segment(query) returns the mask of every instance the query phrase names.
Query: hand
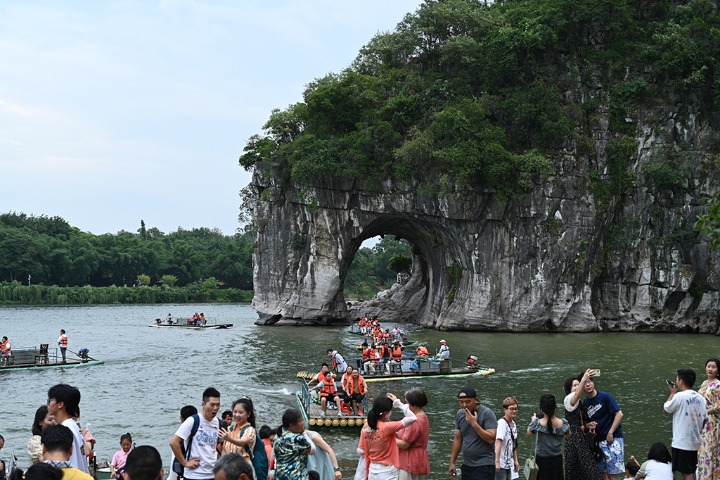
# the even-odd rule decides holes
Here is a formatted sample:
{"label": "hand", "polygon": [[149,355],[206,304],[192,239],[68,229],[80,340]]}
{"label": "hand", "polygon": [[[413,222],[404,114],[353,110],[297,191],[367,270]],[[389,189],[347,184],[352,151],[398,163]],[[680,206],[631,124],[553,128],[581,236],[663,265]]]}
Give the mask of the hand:
{"label": "hand", "polygon": [[519,464],[516,460],[514,463],[514,472],[519,472],[520,465]]}
{"label": "hand", "polygon": [[533,421],[537,420],[537,417],[535,413],[534,412],[531,418],[531,421]]}
{"label": "hand", "polygon": [[614,440],[614,437],[612,433],[610,432],[609,431],[606,437],[606,441],[608,445],[612,444]]}
{"label": "hand", "polygon": [[451,477],[456,475],[456,471],[455,464],[454,462],[450,462],[448,469],[448,473]]}
{"label": "hand", "polygon": [[477,412],[473,412],[466,408],[464,408],[465,416],[466,421],[472,426],[476,424],[477,424]]}
{"label": "hand", "polygon": [[589,422],[586,424],[588,428],[590,433],[595,434],[595,431],[597,426],[597,422],[596,422],[592,421],[594,422]]}
{"label": "hand", "polygon": [[228,440],[225,438],[229,436],[229,432],[227,429],[223,428],[222,427],[219,431],[218,435],[221,440]]}
{"label": "hand", "polygon": [[334,472],[334,476],[335,480],[340,480],[342,479],[342,475],[341,471],[337,470]]}
{"label": "hand", "polygon": [[397,398],[394,394],[390,393],[387,393],[386,396],[394,402]]}
{"label": "hand", "polygon": [[199,467],[200,463],[200,459],[196,457],[188,460],[186,462],[184,466],[188,469],[195,469]]}
{"label": "hand", "polygon": [[500,460],[496,458],[495,465],[496,472],[499,472],[500,470]]}

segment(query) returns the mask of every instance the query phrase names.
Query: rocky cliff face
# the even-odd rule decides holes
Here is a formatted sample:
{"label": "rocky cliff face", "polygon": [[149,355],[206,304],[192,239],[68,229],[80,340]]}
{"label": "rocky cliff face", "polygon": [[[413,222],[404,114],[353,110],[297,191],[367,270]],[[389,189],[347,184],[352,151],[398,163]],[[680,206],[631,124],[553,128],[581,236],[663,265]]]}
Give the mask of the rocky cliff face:
{"label": "rocky cliff face", "polygon": [[[318,322],[353,319],[368,311],[387,321],[411,321],[439,329],[529,331],[673,331],[718,332],[720,305],[719,257],[692,227],[707,195],[716,189],[720,163],[711,152],[719,137],[718,131],[691,111],[671,108],[642,114],[626,121],[636,123],[636,142],[622,172],[629,185],[619,194],[608,194],[602,189],[613,182],[607,153],[613,144],[605,120],[598,120],[592,135],[594,143],[591,153],[581,154],[575,148],[555,161],[556,172],[523,198],[503,199],[491,191],[459,191],[450,187],[437,194],[415,182],[384,181],[369,189],[364,179],[346,179],[312,185],[295,185],[277,174],[278,169],[264,162],[256,165],[252,184],[254,216],[258,230],[254,270],[255,296],[253,303],[262,324],[284,320]],[[413,273],[408,284],[395,287],[371,303],[348,306],[342,292],[343,278],[363,240],[382,234],[396,234],[408,240],[414,246]],[[667,159],[682,156],[683,182],[662,182],[662,167],[675,165]]]}

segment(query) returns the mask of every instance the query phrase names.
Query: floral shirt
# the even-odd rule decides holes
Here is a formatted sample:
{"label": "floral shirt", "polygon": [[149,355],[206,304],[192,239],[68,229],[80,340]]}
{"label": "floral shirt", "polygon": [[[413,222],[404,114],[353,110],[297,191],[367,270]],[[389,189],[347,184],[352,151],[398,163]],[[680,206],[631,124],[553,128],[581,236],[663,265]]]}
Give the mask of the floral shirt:
{"label": "floral shirt", "polygon": [[282,435],[277,437],[274,442],[274,453],[276,462],[275,477],[276,480],[308,480],[308,472],[307,468],[308,458],[305,452],[312,447],[303,435],[293,433],[288,430],[284,430]]}

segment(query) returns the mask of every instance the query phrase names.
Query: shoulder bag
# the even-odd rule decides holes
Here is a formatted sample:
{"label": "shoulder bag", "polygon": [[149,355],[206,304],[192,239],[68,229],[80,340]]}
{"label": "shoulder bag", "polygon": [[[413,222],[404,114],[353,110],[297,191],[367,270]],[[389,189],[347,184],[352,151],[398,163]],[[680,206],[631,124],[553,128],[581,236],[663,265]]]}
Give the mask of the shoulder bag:
{"label": "shoulder bag", "polygon": [[532,455],[526,460],[523,470],[524,475],[527,480],[536,480],[538,475],[539,469],[536,461],[537,443],[540,432],[536,430],[535,435],[535,443]]}

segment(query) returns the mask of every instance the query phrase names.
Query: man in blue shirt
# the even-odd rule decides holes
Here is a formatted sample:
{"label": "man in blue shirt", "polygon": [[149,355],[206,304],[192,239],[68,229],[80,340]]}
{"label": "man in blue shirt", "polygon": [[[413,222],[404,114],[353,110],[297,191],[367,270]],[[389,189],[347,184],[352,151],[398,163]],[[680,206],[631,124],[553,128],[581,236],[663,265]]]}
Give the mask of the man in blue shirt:
{"label": "man in blue shirt", "polygon": [[599,446],[604,454],[604,458],[598,461],[598,469],[602,472],[604,480],[615,480],[616,475],[625,473],[624,454],[624,443],[621,426],[623,414],[614,397],[608,393],[596,390],[593,378],[589,378],[584,387],[586,395],[585,404],[590,420],[597,423],[595,430]]}

